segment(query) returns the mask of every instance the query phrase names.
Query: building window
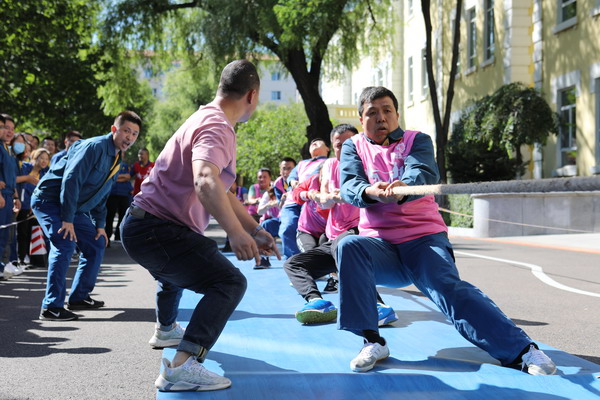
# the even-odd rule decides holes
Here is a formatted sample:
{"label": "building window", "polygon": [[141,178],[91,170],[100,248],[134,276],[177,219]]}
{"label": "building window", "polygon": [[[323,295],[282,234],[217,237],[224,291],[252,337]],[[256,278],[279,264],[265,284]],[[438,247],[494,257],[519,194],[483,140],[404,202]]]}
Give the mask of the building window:
{"label": "building window", "polygon": [[271,91],[271,100],[276,101],[277,101],[281,100],[281,91]]}
{"label": "building window", "polygon": [[491,60],[494,56],[495,46],[494,27],[495,29],[494,16],[494,0],[485,0],[484,8],[485,12],[484,39],[484,60]]}
{"label": "building window", "polygon": [[429,89],[428,83],[427,64],[426,53],[426,49],[422,49],[421,54],[421,74],[422,94],[421,92],[422,97],[426,97],[428,93],[428,87]]}
{"label": "building window", "polygon": [[470,69],[476,67],[476,39],[477,35],[476,18],[476,12],[475,8],[471,8],[467,13],[468,19],[468,68]]}
{"label": "building window", "polygon": [[408,90],[408,101],[409,103],[413,101],[413,58],[409,56],[408,61],[408,80],[407,84]]}
{"label": "building window", "polygon": [[576,17],[576,7],[577,3],[576,0],[559,0],[559,8],[558,10],[559,18],[558,22],[561,23],[569,20]]}
{"label": "building window", "polygon": [[273,81],[277,81],[281,80],[281,73],[279,72],[272,72],[271,75],[271,80]]}
{"label": "building window", "polygon": [[576,137],[576,87],[571,87],[560,91],[559,96],[560,124],[560,142],[561,166],[570,165],[576,165],[577,148]]}

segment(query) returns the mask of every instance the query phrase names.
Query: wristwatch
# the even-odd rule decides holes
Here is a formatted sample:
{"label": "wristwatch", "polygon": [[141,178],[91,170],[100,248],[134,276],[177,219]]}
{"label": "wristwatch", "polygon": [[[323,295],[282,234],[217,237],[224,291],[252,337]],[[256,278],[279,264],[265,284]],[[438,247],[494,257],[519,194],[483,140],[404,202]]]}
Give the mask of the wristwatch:
{"label": "wristwatch", "polygon": [[261,225],[257,225],[256,227],[251,234],[251,237],[255,237],[259,231],[263,230],[264,229]]}

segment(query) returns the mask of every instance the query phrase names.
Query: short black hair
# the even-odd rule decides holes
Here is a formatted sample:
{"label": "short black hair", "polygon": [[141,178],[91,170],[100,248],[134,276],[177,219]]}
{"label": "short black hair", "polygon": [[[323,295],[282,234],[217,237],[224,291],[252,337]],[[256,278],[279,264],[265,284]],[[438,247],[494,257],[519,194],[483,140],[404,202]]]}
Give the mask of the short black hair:
{"label": "short black hair", "polygon": [[258,171],[258,173],[266,172],[269,176],[270,177],[272,178],[272,174],[270,169],[268,168],[260,168]]}
{"label": "short black hair", "polygon": [[219,94],[225,97],[231,97],[237,100],[252,90],[258,90],[260,86],[260,79],[256,68],[252,62],[242,59],[229,63],[223,70],[221,74],[218,90]]}
{"label": "short black hair", "polygon": [[127,121],[138,125],[141,131],[142,125],[142,120],[139,116],[139,115],[132,111],[126,110],[119,113],[119,115],[115,118],[114,123],[115,127],[119,127],[121,126],[123,122]]}
{"label": "short black hair", "polygon": [[3,114],[0,114],[0,121],[3,123],[7,122],[6,121],[5,116],[4,118]]}
{"label": "short black hair", "polygon": [[83,138],[82,134],[78,131],[74,130],[70,130],[72,131],[68,131],[65,135],[65,139],[68,139],[72,137],[79,137],[80,139],[84,139]]}
{"label": "short black hair", "polygon": [[339,124],[332,129],[330,136],[330,140],[333,141],[333,139],[334,135],[343,133],[346,131],[350,131],[354,134],[358,134],[358,132],[357,128],[352,125],[348,124]]}
{"label": "short black hair", "polygon": [[283,157],[281,161],[282,162],[291,162],[295,165],[297,165],[296,161],[293,158],[289,157]]}
{"label": "short black hair", "polygon": [[396,111],[398,112],[398,101],[393,92],[386,88],[382,86],[376,87],[368,87],[364,88],[359,98],[358,114],[362,118],[364,103],[373,101],[380,98],[386,97],[390,97],[392,100]]}
{"label": "short black hair", "polygon": [[12,116],[8,114],[4,113],[3,112],[2,116],[4,120],[4,122],[9,121],[13,122],[14,125],[16,125],[16,123]]}

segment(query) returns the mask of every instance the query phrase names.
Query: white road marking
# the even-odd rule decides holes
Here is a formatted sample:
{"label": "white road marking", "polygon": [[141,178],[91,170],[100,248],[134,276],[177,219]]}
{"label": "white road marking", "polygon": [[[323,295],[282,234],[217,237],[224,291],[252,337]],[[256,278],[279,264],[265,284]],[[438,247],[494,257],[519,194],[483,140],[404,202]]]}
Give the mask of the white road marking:
{"label": "white road marking", "polygon": [[453,251],[457,254],[473,257],[486,259],[499,262],[523,266],[530,269],[533,275],[546,284],[561,290],[594,297],[600,297],[600,294],[577,289],[564,285],[554,280],[545,274],[542,267],[538,265],[520,262],[512,260],[498,258],[480,255],[477,254],[459,251]]}

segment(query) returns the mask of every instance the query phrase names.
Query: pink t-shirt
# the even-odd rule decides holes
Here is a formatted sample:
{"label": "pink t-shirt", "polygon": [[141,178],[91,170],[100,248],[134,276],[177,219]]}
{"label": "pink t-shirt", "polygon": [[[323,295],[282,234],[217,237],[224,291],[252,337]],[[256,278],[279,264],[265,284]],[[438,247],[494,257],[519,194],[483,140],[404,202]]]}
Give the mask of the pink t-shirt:
{"label": "pink t-shirt", "polygon": [[[325,232],[326,223],[326,219],[319,213],[317,203],[311,200],[307,200],[302,207],[298,221],[298,231],[306,233],[318,238],[322,234]],[[320,191],[320,183],[319,174],[315,174],[302,183],[297,187],[304,186],[308,183],[306,192],[312,190]]]}
{"label": "pink t-shirt", "polygon": [[[351,228],[359,226],[360,208],[348,203],[336,203],[332,208],[328,216],[326,227],[326,235],[329,240],[333,240],[341,234]],[[327,179],[329,193],[340,188],[340,181],[339,160],[334,157],[326,160],[323,166],[322,175],[324,180]]]}
{"label": "pink t-shirt", "polygon": [[[327,158],[323,157],[317,157],[319,158],[308,159],[300,161],[296,167],[298,175],[298,182],[303,182],[307,180],[312,176],[319,173],[320,169]],[[291,204],[295,204],[291,196],[288,195],[284,204],[284,207]]]}
{"label": "pink t-shirt", "polygon": [[226,191],[234,183],[236,174],[236,137],[233,127],[227,120],[221,108],[211,103],[197,110],[177,131],[169,140],[157,159],[149,176],[142,184],[140,193],[135,196],[134,203],[146,211],[160,218],[184,225],[202,235],[208,224],[210,216],[201,203],[195,191],[192,164],[193,160],[203,160],[216,165],[220,171],[220,178]]}
{"label": "pink t-shirt", "polygon": [[[393,244],[403,243],[427,235],[448,231],[438,210],[438,206],[431,194],[399,205],[395,203],[377,203],[366,208],[360,208],[360,220],[359,231],[362,236],[381,238]],[[378,182],[386,182],[390,183],[396,180],[401,180],[404,170],[405,160],[410,153],[417,132],[406,130],[402,139],[387,146],[375,145],[367,141],[363,134],[356,135],[351,138],[354,142],[356,150],[362,161],[364,169],[371,184]]]}

